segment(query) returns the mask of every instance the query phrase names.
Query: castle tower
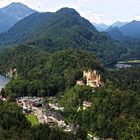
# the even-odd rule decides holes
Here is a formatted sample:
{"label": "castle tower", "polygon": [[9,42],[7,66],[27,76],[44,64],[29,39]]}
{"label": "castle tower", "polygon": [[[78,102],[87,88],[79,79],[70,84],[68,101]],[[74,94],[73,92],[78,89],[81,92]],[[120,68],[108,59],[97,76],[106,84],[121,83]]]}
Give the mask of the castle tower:
{"label": "castle tower", "polygon": [[84,83],[82,79],[82,81],[77,81],[77,85],[85,85],[93,87],[99,87],[101,83],[101,79],[100,75],[97,74],[96,70],[91,71],[93,70],[89,70],[87,71],[83,71],[83,76],[85,80],[85,81]]}

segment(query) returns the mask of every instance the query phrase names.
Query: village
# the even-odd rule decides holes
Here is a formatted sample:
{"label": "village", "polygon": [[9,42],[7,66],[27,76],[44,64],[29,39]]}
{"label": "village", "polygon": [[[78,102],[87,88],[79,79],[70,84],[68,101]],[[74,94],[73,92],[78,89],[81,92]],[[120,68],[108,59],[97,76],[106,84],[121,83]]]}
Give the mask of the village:
{"label": "village", "polygon": [[[16,99],[17,104],[21,107],[24,114],[32,114],[36,116],[40,124],[41,123],[46,123],[50,126],[57,126],[67,132],[69,131],[73,131],[74,127],[73,125],[69,125],[65,122],[65,118],[57,111],[64,111],[64,108],[62,107],[57,103],[52,103],[48,102],[47,104],[45,103],[44,102],[44,98],[40,97],[21,97]],[[48,100],[51,101],[55,99],[55,97],[49,97]]]}

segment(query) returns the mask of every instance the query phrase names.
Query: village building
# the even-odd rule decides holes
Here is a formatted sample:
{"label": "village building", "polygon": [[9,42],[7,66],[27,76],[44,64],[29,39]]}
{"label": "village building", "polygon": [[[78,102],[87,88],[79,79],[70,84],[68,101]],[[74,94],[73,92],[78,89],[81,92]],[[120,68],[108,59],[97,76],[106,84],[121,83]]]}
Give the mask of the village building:
{"label": "village building", "polygon": [[0,96],[0,100],[5,101],[6,101],[8,100],[4,97]]}
{"label": "village building", "polygon": [[85,107],[86,110],[86,108],[90,108],[92,104],[92,103],[88,101],[84,101],[83,104],[83,111]]}
{"label": "village building", "polygon": [[48,104],[51,109],[59,111],[64,111],[64,107],[62,107],[57,103],[50,103]]}
{"label": "village building", "polygon": [[64,118],[60,113],[48,110],[45,115],[46,115],[48,120],[49,119],[54,120],[52,121],[57,123],[59,127],[64,128],[66,125]]}
{"label": "village building", "polygon": [[85,110],[91,107],[92,103],[89,101],[83,101],[82,108],[80,106],[77,111],[84,110]]}
{"label": "village building", "polygon": [[32,111],[32,107],[42,107],[43,103],[43,98],[35,97],[21,97],[16,99],[16,104],[17,102],[18,106],[22,107],[23,111],[28,110],[28,111]]}

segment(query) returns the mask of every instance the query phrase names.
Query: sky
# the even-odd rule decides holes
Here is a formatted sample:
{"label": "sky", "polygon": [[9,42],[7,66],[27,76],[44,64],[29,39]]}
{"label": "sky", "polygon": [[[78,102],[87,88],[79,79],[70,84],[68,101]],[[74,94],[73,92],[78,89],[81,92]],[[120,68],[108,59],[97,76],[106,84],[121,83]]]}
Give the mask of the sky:
{"label": "sky", "polygon": [[140,0],[0,0],[0,7],[3,7],[13,2],[19,2],[23,3],[36,10],[43,12],[54,12],[58,10],[63,7],[68,7],[76,9],[81,15],[89,20],[93,23],[104,23],[109,25],[117,21],[128,22],[134,20],[139,20],[140,22]]}

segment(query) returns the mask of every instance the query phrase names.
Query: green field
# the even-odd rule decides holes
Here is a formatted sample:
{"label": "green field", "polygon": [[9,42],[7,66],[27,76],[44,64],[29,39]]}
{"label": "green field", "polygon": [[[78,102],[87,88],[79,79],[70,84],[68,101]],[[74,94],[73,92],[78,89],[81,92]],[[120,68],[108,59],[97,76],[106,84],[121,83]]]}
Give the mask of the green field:
{"label": "green field", "polygon": [[117,62],[120,64],[127,63],[140,63],[140,60],[130,60],[128,61],[121,61]]}
{"label": "green field", "polygon": [[37,117],[34,115],[26,115],[26,118],[31,122],[32,126],[40,124],[39,123]]}
{"label": "green field", "polygon": [[131,60],[129,61],[128,62],[136,63],[140,63],[140,60]]}

